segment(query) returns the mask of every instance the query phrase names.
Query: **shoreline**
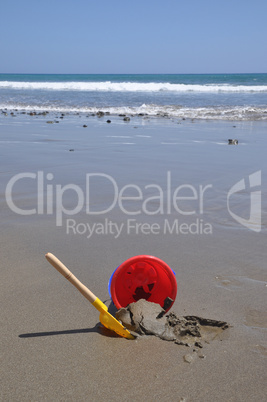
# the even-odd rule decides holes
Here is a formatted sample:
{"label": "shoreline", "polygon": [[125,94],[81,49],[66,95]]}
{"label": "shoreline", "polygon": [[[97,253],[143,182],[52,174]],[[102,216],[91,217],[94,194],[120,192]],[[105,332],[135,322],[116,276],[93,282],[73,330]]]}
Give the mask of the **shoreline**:
{"label": "shoreline", "polygon": [[190,107],[178,105],[156,105],[144,104],[141,106],[107,106],[99,107],[93,106],[89,107],[57,106],[59,107],[31,106],[22,107],[14,106],[9,106],[5,105],[0,107],[0,115],[5,116],[10,116],[15,117],[25,115],[36,117],[50,116],[54,119],[49,123],[59,123],[60,119],[67,117],[82,117],[88,118],[97,117],[101,119],[105,117],[110,118],[121,119],[128,122],[133,118],[151,119],[157,121],[163,119],[178,120],[178,124],[185,120],[190,120],[194,122],[214,122],[219,121],[238,122],[266,122],[267,118],[266,114],[267,110],[265,105],[246,105],[218,106],[206,105],[201,107],[194,106]]}
{"label": "shoreline", "polygon": [[[101,399],[142,401],[148,394],[151,399],[197,401],[216,400],[240,400],[263,401],[266,390],[265,371],[267,350],[266,339],[266,272],[265,239],[267,226],[266,217],[266,190],[261,185],[262,199],[261,233],[250,230],[235,220],[227,209],[227,193],[242,178],[247,185],[251,174],[260,171],[263,184],[267,173],[266,150],[266,124],[262,122],[201,121],[161,119],[157,121],[135,117],[128,122],[112,117],[111,124],[106,123],[107,116],[84,119],[77,116],[65,117],[57,124],[47,124],[48,116],[27,116],[0,116],[1,132],[1,182],[0,186],[2,271],[1,292],[3,323],[1,327],[3,376],[2,399],[34,400],[82,400],[89,394]],[[205,356],[190,363],[183,360],[191,349],[152,337],[131,341],[112,336],[99,328],[99,314],[48,264],[43,256],[51,251],[66,264],[73,273],[103,301],[109,305],[108,281],[116,266],[134,255],[149,254],[161,258],[176,272],[178,294],[172,310],[180,315],[192,315],[225,321],[231,325],[222,340],[213,340],[202,349]],[[67,219],[74,219],[77,224],[105,225],[105,218],[119,227],[132,219],[144,230],[127,234],[124,230],[116,237],[105,228],[87,238],[86,233],[66,233]],[[176,219],[188,227],[198,220],[213,226],[211,235],[155,231],[155,223],[161,228],[167,218],[172,223]],[[6,201],[5,194],[7,185],[14,176],[23,172],[31,175],[15,182],[11,192],[14,204],[23,211],[37,209],[32,215],[20,215],[11,210]],[[248,220],[250,188],[246,187],[240,198],[233,198],[232,212]],[[65,211],[62,215],[62,225],[56,225],[58,198],[60,194]],[[43,172],[43,210],[38,195],[38,172]],[[90,199],[86,201],[86,174],[97,174],[90,183]],[[172,207],[168,216],[168,172],[171,172],[170,194]],[[200,207],[200,186],[210,186],[203,194],[202,211]],[[116,186],[121,197],[111,208]],[[238,138],[238,145],[228,146],[228,138]],[[68,190],[64,186],[77,185]]]}

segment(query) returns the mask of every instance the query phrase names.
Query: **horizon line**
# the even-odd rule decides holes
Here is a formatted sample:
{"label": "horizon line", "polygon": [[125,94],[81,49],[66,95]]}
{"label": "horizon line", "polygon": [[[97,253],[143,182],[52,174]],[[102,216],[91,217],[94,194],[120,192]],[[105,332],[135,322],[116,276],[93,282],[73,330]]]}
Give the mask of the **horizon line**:
{"label": "horizon line", "polygon": [[43,73],[45,72],[40,73],[27,72],[28,73],[22,72],[24,73],[18,72],[12,73],[0,72],[0,75],[236,75],[257,74],[267,74],[266,72],[223,72],[218,73],[213,72],[201,73],[152,73],[54,73]]}

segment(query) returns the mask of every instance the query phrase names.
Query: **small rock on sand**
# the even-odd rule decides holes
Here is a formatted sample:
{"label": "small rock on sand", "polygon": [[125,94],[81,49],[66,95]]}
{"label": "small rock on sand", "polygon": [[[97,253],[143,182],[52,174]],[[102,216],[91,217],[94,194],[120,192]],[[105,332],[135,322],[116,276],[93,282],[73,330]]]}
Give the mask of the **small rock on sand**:
{"label": "small rock on sand", "polygon": [[185,354],[183,358],[185,362],[190,363],[192,363],[196,358],[196,354]]}
{"label": "small rock on sand", "polygon": [[238,140],[236,139],[228,139],[228,144],[231,145],[237,145],[238,144]]}

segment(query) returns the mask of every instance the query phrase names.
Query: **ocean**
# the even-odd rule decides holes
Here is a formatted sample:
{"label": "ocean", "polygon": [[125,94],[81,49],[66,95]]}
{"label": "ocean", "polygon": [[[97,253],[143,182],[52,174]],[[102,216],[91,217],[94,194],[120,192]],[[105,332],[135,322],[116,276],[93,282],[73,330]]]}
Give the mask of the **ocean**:
{"label": "ocean", "polygon": [[113,115],[125,114],[136,115],[162,116],[166,117],[214,120],[267,120],[267,74],[144,74],[113,74],[109,75],[83,74],[0,74],[0,110],[32,111],[40,112],[44,111],[68,113],[80,113],[93,114],[99,111],[107,112]]}

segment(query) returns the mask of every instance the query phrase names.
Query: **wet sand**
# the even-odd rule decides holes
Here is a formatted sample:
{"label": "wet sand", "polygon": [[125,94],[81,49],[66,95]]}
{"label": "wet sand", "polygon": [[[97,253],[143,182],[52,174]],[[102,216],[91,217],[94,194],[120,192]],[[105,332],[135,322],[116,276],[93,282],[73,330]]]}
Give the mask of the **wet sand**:
{"label": "wet sand", "polygon": [[[229,401],[264,401],[266,393],[266,290],[266,193],[265,178],[267,173],[266,148],[266,122],[198,122],[136,117],[127,122],[118,117],[65,116],[59,123],[47,124],[47,120],[58,120],[49,116],[0,116],[1,173],[0,192],[1,224],[1,370],[2,384],[0,392],[1,400],[105,400],[140,401],[144,400]],[[44,255],[51,251],[67,265],[70,270],[103,301],[109,306],[108,281],[115,268],[126,259],[139,254],[155,255],[165,261],[176,273],[178,288],[177,298],[171,310],[181,316],[198,316],[226,322],[232,325],[220,337],[205,345],[202,358],[189,359],[194,349],[150,336],[131,341],[121,338],[100,327],[98,312],[63,278],[47,262]],[[62,226],[58,226],[55,204],[56,185],[77,184],[86,195],[86,177],[88,173],[106,174],[114,179],[119,189],[132,183],[142,190],[143,200],[123,199],[106,213],[98,213],[110,207],[114,198],[114,187],[106,177],[95,176],[91,183],[89,208],[96,214],[88,214],[86,200],[76,214],[62,215]],[[248,175],[261,170],[262,213],[261,232],[257,233],[236,222],[227,210],[227,193],[233,185],[242,179],[248,184]],[[24,172],[35,174],[43,171],[44,201],[49,188],[53,192],[53,210],[50,215],[45,200],[42,214],[39,182],[39,214],[19,215],[11,210],[5,199],[6,187],[14,175]],[[12,196],[15,205],[24,210],[37,209],[37,177],[23,179],[14,184]],[[179,201],[180,210],[189,214],[178,213],[173,204],[173,195],[177,187],[188,183],[196,189],[196,198]],[[249,215],[249,191],[245,190],[233,199],[232,210],[246,219]],[[145,187],[152,183],[163,189],[163,213],[151,214],[159,208],[159,198],[147,202],[146,207],[150,214],[144,212],[144,201],[158,194],[155,187]],[[71,190],[64,195],[64,209],[73,209],[77,202],[77,195]],[[201,211],[199,186],[213,185],[205,192]],[[124,196],[139,197],[138,189],[132,187]],[[238,145],[227,145],[230,138],[238,138]],[[168,200],[168,176],[171,180],[170,187],[172,201]],[[96,229],[89,238],[86,224]],[[121,232],[117,237],[115,227],[123,224]],[[212,230],[203,231],[207,223]],[[73,219],[71,229],[67,219]]]}

